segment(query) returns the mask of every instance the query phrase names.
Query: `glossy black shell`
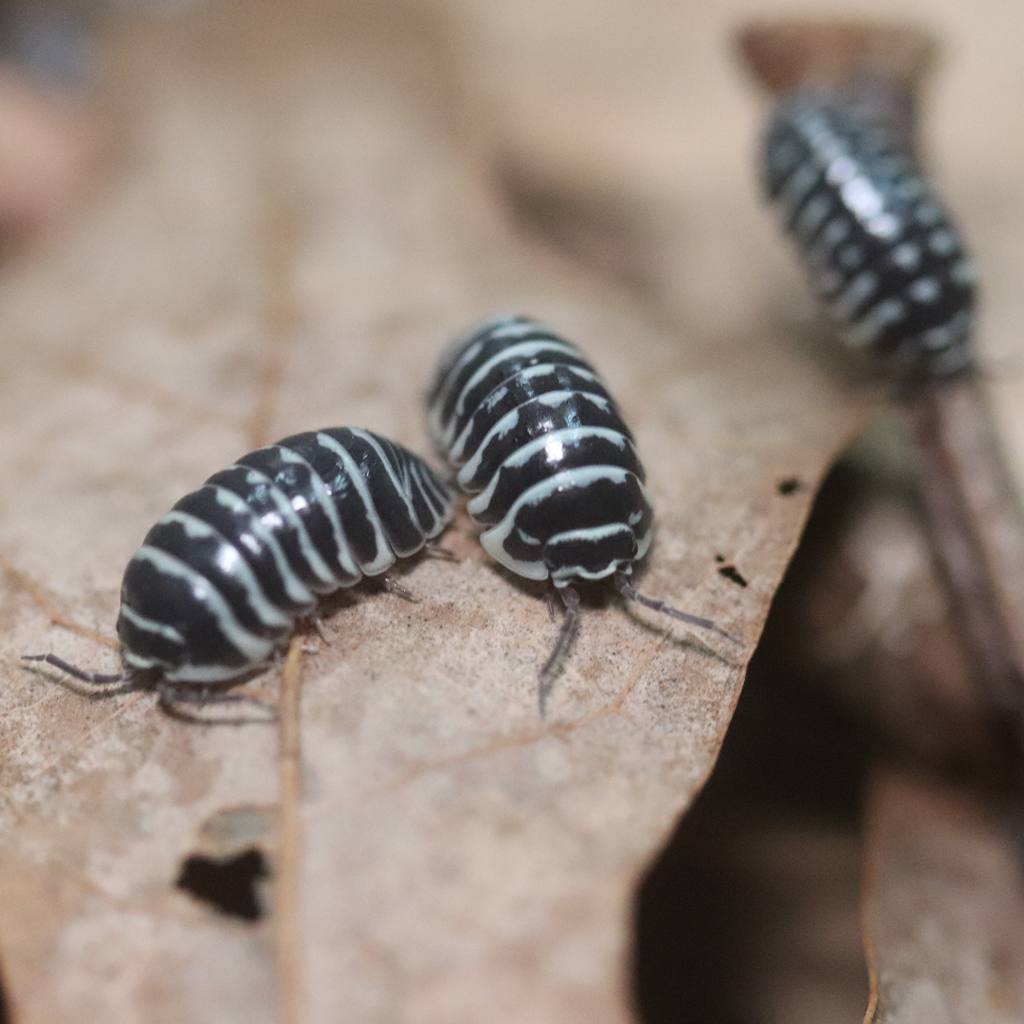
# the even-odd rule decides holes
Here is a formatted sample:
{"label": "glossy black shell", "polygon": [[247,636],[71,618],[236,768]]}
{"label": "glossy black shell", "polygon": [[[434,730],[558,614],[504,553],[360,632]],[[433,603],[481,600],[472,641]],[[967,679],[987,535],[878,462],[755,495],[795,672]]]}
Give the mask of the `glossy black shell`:
{"label": "glossy black shell", "polygon": [[841,325],[848,345],[869,350],[912,377],[944,377],[969,367],[972,359],[970,342],[975,296],[974,273],[958,234],[912,156],[902,150],[883,126],[865,120],[837,96],[798,93],[779,102],[766,133],[763,152],[763,187],[798,246],[812,284],[831,316]]}
{"label": "glossy black shell", "polygon": [[530,579],[552,579],[556,586],[603,578],[619,571],[628,573],[650,545],[653,515],[634,441],[606,387],[578,348],[531,319],[505,314],[482,323],[454,343],[441,360],[428,401],[430,430],[437,447],[458,472],[458,485],[473,497],[467,508],[477,523],[485,528],[480,542],[495,559],[517,574]]}
{"label": "glossy black shell", "polygon": [[248,454],[184,497],[151,529],[125,569],[118,627],[124,663],[132,669],[159,669],[167,682],[212,683],[230,679],[263,662],[292,631],[296,618],[314,609],[318,596],[355,584],[365,575],[381,574],[399,558],[411,555],[444,530],[451,517],[451,491],[422,460],[398,444],[359,428],[333,428],[295,435]]}

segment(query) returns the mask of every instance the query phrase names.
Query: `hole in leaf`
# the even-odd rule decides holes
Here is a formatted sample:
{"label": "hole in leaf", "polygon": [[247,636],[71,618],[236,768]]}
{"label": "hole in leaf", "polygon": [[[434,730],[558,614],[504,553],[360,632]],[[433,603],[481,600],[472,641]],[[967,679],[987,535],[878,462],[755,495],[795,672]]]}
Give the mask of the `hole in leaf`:
{"label": "hole in leaf", "polygon": [[265,856],[254,846],[233,857],[215,858],[194,854],[184,861],[175,885],[196,898],[209,904],[222,914],[248,921],[259,921],[264,915],[257,883],[271,874]]}
{"label": "hole in leaf", "polygon": [[778,493],[783,496],[788,496],[797,492],[801,487],[801,481],[796,477],[789,477],[778,482],[777,487]]}

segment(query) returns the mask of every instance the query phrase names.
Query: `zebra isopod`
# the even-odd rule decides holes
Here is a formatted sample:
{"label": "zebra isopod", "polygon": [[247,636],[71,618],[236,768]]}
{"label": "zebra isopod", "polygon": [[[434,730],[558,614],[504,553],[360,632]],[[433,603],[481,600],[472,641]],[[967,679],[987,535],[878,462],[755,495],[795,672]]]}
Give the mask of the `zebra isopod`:
{"label": "zebra isopod", "polygon": [[972,357],[969,343],[974,301],[974,272],[958,234],[913,157],[884,123],[865,115],[857,103],[839,93],[798,91],[778,102],[765,135],[762,158],[763,187],[798,246],[812,284],[830,316],[839,323],[849,346],[868,350],[894,364],[898,372],[910,378],[946,377],[969,367]]}
{"label": "zebra isopod", "polygon": [[359,428],[334,428],[297,434],[247,454],[185,496],[154,525],[128,563],[122,584],[117,630],[124,670],[111,676],[85,672],[52,655],[26,656],[31,660],[44,660],[90,683],[110,683],[128,679],[136,672],[156,670],[162,684],[207,686],[226,682],[263,664],[292,633],[297,619],[312,613],[320,597],[385,572],[397,559],[413,555],[444,530],[451,519],[451,492],[425,462],[399,444]]}
{"label": "zebra isopod", "polygon": [[442,357],[428,399],[429,429],[436,446],[456,471],[458,487],[472,496],[467,510],[483,531],[480,542],[488,553],[513,573],[531,580],[550,579],[566,606],[566,615],[556,647],[541,672],[542,685],[555,669],[579,621],[579,597],[573,585],[612,578],[621,594],[695,625],[722,632],[709,620],[689,615],[637,594],[630,581],[634,566],[648,552],[653,536],[653,508],[634,438],[599,375],[577,347],[528,317],[502,314],[484,322],[456,341]]}

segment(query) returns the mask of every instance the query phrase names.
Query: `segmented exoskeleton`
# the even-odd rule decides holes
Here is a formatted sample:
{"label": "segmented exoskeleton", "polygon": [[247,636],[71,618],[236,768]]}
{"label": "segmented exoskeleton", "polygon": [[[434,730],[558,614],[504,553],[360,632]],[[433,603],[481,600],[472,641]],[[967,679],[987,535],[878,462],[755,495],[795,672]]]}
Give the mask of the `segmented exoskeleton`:
{"label": "segmented exoskeleton", "polygon": [[840,92],[797,91],[777,103],[765,136],[762,160],[764,188],[799,248],[813,285],[829,314],[842,326],[845,340],[852,346],[870,350],[895,365],[896,371],[909,378],[946,377],[971,365],[970,335],[974,301],[974,272],[959,237],[913,157],[883,122],[865,115],[855,101]]}
{"label": "segmented exoskeleton", "polygon": [[442,357],[428,398],[430,431],[437,446],[457,472],[458,486],[473,496],[468,505],[469,514],[484,529],[480,542],[495,559],[518,575],[532,580],[550,579],[566,604],[567,614],[559,640],[542,673],[542,681],[555,668],[578,622],[579,598],[573,585],[612,577],[622,594],[695,625],[721,632],[711,621],[682,613],[639,595],[629,581],[634,566],[647,552],[652,540],[653,511],[633,437],[603,382],[577,347],[531,319],[503,314],[487,320],[456,341]]}
{"label": "segmented exoskeleton", "polygon": [[290,636],[297,619],[313,611],[319,597],[385,572],[397,559],[412,555],[444,530],[451,517],[451,491],[420,458],[396,443],[359,428],[332,428],[298,434],[248,454],[181,499],[149,532],[124,573],[117,630],[126,671],[112,675],[87,674],[52,655],[35,656],[92,683],[116,682],[140,670],[158,670],[164,684],[214,684],[229,680],[261,664]]}

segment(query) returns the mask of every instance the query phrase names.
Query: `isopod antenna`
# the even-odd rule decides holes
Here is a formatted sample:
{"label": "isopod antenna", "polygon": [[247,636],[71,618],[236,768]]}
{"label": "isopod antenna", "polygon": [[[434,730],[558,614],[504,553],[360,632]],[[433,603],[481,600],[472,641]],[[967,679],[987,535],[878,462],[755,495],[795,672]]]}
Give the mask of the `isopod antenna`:
{"label": "isopod antenna", "polygon": [[614,577],[616,588],[625,598],[685,623],[714,632],[734,643],[741,644],[742,640],[722,629],[712,620],[687,613],[670,606],[661,600],[650,598],[640,593],[633,587],[625,573],[617,572]]}
{"label": "isopod antenna", "polygon": [[43,662],[57,668],[76,679],[94,685],[105,685],[128,681],[133,676],[133,670],[125,669],[116,673],[100,673],[87,671],[80,668],[51,653],[37,655],[23,655],[21,660]]}

